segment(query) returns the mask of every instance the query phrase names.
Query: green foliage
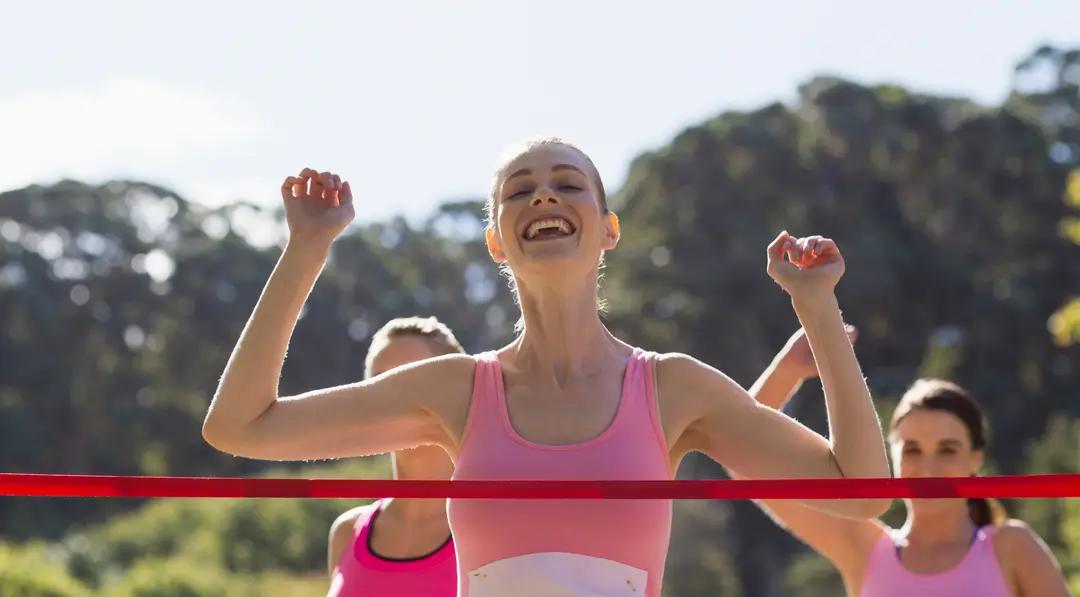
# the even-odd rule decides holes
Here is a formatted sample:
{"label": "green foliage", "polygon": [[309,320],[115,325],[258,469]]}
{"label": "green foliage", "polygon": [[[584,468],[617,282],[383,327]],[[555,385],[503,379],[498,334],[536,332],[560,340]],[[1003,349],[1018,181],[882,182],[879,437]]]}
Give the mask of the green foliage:
{"label": "green foliage", "polygon": [[720,502],[698,501],[688,501],[675,502],[673,533],[669,549],[669,561],[665,571],[663,594],[667,597],[687,595],[707,595],[721,597],[740,597],[745,594],[740,586],[738,574],[729,554],[728,546],[719,541],[708,543],[702,543],[695,540],[696,534],[714,532],[719,538],[730,514],[728,505]]}
{"label": "green foliage", "polygon": [[784,579],[787,594],[811,597],[839,596],[846,594],[842,578],[830,562],[816,553],[803,553],[793,558],[786,570]]}
{"label": "green foliage", "polygon": [[[69,533],[62,545],[68,568],[83,581],[93,586],[109,586],[115,578],[130,574],[144,561],[180,561],[232,574],[259,575],[270,572],[294,573],[322,569],[325,562],[327,537],[330,525],[341,512],[357,505],[355,500],[308,500],[288,499],[266,500],[174,500],[154,500],[138,510],[113,519],[107,524]],[[386,458],[348,461],[334,466],[306,467],[296,472],[306,477],[374,478],[389,476]],[[138,583],[151,574],[139,571]],[[267,473],[279,476],[285,471],[277,469]]]}
{"label": "green foliage", "polygon": [[835,238],[844,251],[850,273],[838,288],[847,319],[861,327],[859,352],[876,393],[898,394],[926,360],[929,372],[948,374],[971,388],[996,416],[997,435],[1008,445],[1031,435],[1076,392],[1071,375],[1074,353],[1057,348],[1044,332],[1046,317],[1080,282],[1074,262],[1080,251],[1053,233],[1067,209],[1061,201],[1067,168],[1051,159],[1039,123],[1025,121],[1006,111],[983,109],[954,100],[896,94],[843,81],[819,79],[804,86],[797,106],[770,106],[751,113],[729,113],[677,135],[669,147],[635,161],[626,185],[613,199],[627,233],[609,259],[607,286],[611,321],[639,342],[656,348],[687,351],[717,364],[748,385],[795,325],[786,297],[763,272],[764,248],[778,230],[815,231]]}
{"label": "green foliage", "polygon": [[[1018,110],[1023,111],[1040,124],[1051,141],[1051,155],[1056,161],[1074,168],[1080,167],[1080,71],[1080,50],[1067,50],[1045,46],[1040,48],[1018,66],[1017,70],[1023,89],[1013,97],[1010,103]],[[1080,297],[1073,296],[1048,321],[1056,342],[1062,347],[1080,343]],[[1073,211],[1061,220],[1059,229],[1061,236],[1080,246],[1080,221],[1075,210],[1080,209],[1080,168],[1070,173],[1063,195],[1064,201]]]}
{"label": "green foliage", "polygon": [[1062,535],[1065,541],[1065,548],[1059,557],[1065,571],[1069,577],[1074,594],[1080,594],[1080,555],[1080,500],[1073,500],[1066,502],[1065,506],[1066,514],[1062,521]]}
{"label": "green foliage", "polygon": [[[1025,451],[1026,461],[1025,472],[1047,474],[1062,473],[1080,473],[1080,420],[1064,414],[1058,414],[1050,420],[1042,437],[1028,446]],[[1069,500],[1028,499],[1019,501],[1017,511],[1018,517],[1025,521],[1041,536],[1060,558],[1068,557],[1070,553],[1065,535]]]}
{"label": "green foliage", "polygon": [[108,588],[104,594],[110,597],[233,597],[258,597],[257,586],[252,583],[250,579],[231,575],[219,568],[181,559],[157,559],[150,558],[141,560],[118,582]]}
{"label": "green foliage", "polygon": [[[1080,298],[1071,298],[1050,318],[1049,326],[1056,342],[1061,346],[1067,346],[1080,343]],[[1080,244],[1079,238],[1076,244]]]}
{"label": "green foliage", "polygon": [[[281,215],[244,204],[209,211],[153,184],[118,181],[95,187],[68,181],[49,187],[31,187],[0,194],[0,368],[0,469],[10,471],[201,475],[252,474],[268,464],[221,455],[201,440],[200,425],[217,379],[277,257],[278,248],[248,244],[240,233],[279,222]],[[497,276],[480,240],[481,203],[468,201],[447,205],[418,228],[402,220],[356,228],[340,240],[296,330],[280,387],[286,395],[360,379],[369,335],[384,321],[394,316],[431,313],[453,324],[466,347],[483,350],[510,336],[504,323],[513,309],[509,295],[498,292]],[[0,499],[0,533],[12,537],[58,537],[74,524],[101,519],[131,508],[136,502]]]}
{"label": "green foliage", "polygon": [[[240,572],[259,572],[267,570],[276,570],[300,572],[310,570],[326,561],[326,536],[333,519],[351,505],[343,501],[303,500],[250,500],[232,504],[220,526],[220,552],[224,557],[224,564],[227,569]],[[324,529],[313,533],[312,529]]]}
{"label": "green foliage", "polygon": [[[1075,499],[1067,500],[1029,499],[1019,501],[1019,517],[1027,522],[1046,542],[1054,553],[1074,588],[1080,584],[1080,501]],[[1027,460],[1026,471],[1033,473],[1080,473],[1080,419],[1061,414],[1051,419],[1043,436],[1025,449]]]}
{"label": "green foliage", "polygon": [[21,546],[0,543],[0,588],[6,597],[81,597],[89,594],[86,588],[71,576],[63,565],[50,556],[45,546],[37,543]]}

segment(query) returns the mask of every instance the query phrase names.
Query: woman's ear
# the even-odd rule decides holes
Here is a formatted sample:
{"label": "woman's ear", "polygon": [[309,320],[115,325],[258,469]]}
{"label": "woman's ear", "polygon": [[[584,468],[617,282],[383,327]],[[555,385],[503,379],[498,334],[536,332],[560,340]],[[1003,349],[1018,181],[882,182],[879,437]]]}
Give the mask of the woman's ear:
{"label": "woman's ear", "polygon": [[487,248],[490,256],[495,263],[501,264],[506,262],[506,257],[500,246],[496,231],[493,226],[490,226],[485,229],[485,239]]}
{"label": "woman's ear", "polygon": [[620,237],[620,226],[618,216],[613,212],[609,211],[606,215],[605,222],[605,236],[603,250],[609,250],[614,249],[618,242]]}

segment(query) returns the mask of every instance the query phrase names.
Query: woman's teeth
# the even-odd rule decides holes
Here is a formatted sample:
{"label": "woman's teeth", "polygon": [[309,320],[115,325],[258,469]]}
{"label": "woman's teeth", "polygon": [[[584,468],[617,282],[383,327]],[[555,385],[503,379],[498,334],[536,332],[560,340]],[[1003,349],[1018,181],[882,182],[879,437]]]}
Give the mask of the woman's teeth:
{"label": "woman's teeth", "polygon": [[564,236],[572,233],[572,227],[565,219],[559,218],[546,218],[532,223],[526,231],[525,238],[529,240],[536,238],[542,231],[549,230],[555,230],[559,235]]}

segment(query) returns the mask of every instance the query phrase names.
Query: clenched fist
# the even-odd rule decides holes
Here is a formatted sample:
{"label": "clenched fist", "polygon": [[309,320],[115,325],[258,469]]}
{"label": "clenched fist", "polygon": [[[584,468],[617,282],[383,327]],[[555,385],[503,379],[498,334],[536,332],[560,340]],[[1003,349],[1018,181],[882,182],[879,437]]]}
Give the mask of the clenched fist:
{"label": "clenched fist", "polygon": [[281,190],[291,242],[322,242],[328,244],[334,240],[354,218],[353,200],[350,186],[337,175],[330,172],[319,172],[310,168],[305,168],[296,176],[287,176],[281,186]]}
{"label": "clenched fist", "polygon": [[794,298],[804,293],[825,292],[832,292],[845,271],[844,260],[835,242],[830,239],[819,236],[797,238],[784,231],[767,247],[767,269],[769,276]]}

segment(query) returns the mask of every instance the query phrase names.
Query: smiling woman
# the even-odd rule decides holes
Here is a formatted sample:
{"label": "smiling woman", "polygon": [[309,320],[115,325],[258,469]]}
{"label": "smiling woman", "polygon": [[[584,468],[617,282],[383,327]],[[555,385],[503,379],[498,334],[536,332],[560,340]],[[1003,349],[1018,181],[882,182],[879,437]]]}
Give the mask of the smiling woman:
{"label": "smiling woman", "polygon": [[[598,316],[598,278],[604,253],[616,248],[620,237],[619,219],[608,209],[602,182],[591,159],[577,147],[556,138],[524,143],[499,163],[488,204],[487,246],[493,262],[504,268],[518,293],[523,325],[510,345],[478,355],[446,355],[394,369],[362,382],[282,398],[276,385],[293,327],[335,239],[354,216],[351,186],[333,173],[305,169],[281,185],[290,239],[228,363],[204,423],[203,436],[220,450],[254,458],[293,460],[368,455],[424,445],[440,446],[455,462],[454,479],[670,480],[686,452],[699,451],[750,477],[888,477],[883,438],[862,374],[846,334],[833,288],[844,273],[843,255],[831,240],[817,236],[797,238],[782,231],[766,249],[767,272],[789,295],[818,361],[829,413],[830,441],[772,409],[762,407],[726,375],[684,354],[655,354],[614,338]],[[451,500],[447,506],[459,561],[459,595],[660,595],[671,525],[671,503],[667,500],[570,501]],[[844,517],[872,518],[887,508],[886,500],[809,501],[807,505]]]}
{"label": "smiling woman", "polygon": [[[532,208],[542,207],[543,201],[535,196],[538,178],[543,172],[524,167],[513,167],[521,156],[544,151],[569,154],[569,159],[555,161],[547,166],[552,177],[551,186],[561,194],[568,197],[594,196],[601,215],[609,220],[617,240],[619,226],[617,216],[609,210],[604,185],[594,162],[577,146],[558,137],[542,137],[523,141],[505,152],[493,176],[492,187],[486,206],[488,225],[486,233],[489,245],[497,226],[495,217],[499,194],[504,194],[507,201],[518,201],[528,199]],[[534,220],[524,223],[519,235],[525,242],[548,241],[561,238],[574,239],[580,223],[565,209],[558,209],[549,197],[548,205],[556,208],[546,211],[538,211]],[[508,260],[500,263],[501,272],[507,280],[516,303],[520,305],[520,294],[517,286],[519,279],[512,273]],[[523,331],[525,321],[523,316],[516,321],[515,332]],[[558,249],[554,246],[541,249],[551,252]],[[603,252],[600,253],[599,266],[603,266]]]}

